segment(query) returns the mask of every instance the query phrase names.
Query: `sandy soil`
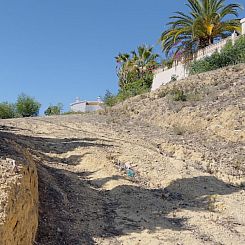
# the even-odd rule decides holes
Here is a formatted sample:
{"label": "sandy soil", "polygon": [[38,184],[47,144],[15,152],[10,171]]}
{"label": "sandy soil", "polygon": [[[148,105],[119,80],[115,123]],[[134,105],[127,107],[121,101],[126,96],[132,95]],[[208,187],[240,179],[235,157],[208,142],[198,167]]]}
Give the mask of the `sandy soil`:
{"label": "sandy soil", "polygon": [[[235,183],[244,181],[244,173],[235,176],[224,171],[212,171],[212,166],[204,159],[200,161],[200,152],[191,147],[193,140],[187,144],[188,136],[179,136],[177,142],[166,136],[166,131],[159,127],[146,124],[142,122],[125,120],[122,124],[108,122],[106,116],[102,116],[96,115],[77,115],[54,117],[8,120],[0,121],[1,137],[12,139],[29,149],[37,163],[39,176],[40,210],[39,230],[36,241],[37,245],[45,245],[120,244],[124,245],[197,244],[228,244],[241,245],[245,244],[245,185]],[[135,177],[128,177],[124,167],[129,165],[135,173]],[[190,157],[182,157],[185,150]],[[217,149],[206,148],[207,153]]]}

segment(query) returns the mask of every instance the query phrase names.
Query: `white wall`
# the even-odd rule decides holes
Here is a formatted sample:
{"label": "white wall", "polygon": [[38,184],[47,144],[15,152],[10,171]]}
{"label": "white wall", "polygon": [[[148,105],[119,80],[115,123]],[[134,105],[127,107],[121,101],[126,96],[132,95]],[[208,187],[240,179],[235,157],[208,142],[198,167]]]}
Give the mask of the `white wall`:
{"label": "white wall", "polygon": [[83,101],[79,102],[71,104],[71,111],[76,112],[85,112],[86,110],[86,101]]}
{"label": "white wall", "polygon": [[[152,86],[151,91],[153,91],[157,89],[162,85],[164,85],[170,82],[172,76],[177,76],[177,80],[182,79],[188,76],[188,71],[186,70],[184,65],[180,64],[181,65],[175,66],[170,69],[164,71],[160,69],[156,70],[155,73]],[[198,51],[196,58],[196,60],[198,60],[202,59],[207,56],[209,56],[215,52],[216,51],[220,51],[223,46],[228,42],[226,41],[232,40],[234,44],[237,37],[234,32],[232,36],[220,41],[219,43],[211,45],[203,49]],[[245,18],[244,18],[239,22],[241,22],[242,32],[243,35],[245,35]]]}
{"label": "white wall", "polygon": [[86,105],[86,112],[90,112],[95,111],[102,109],[102,106],[98,105]]}
{"label": "white wall", "polygon": [[172,76],[176,76],[177,78],[177,80],[182,79],[186,77],[187,77],[187,73],[184,65],[180,64],[178,66],[174,66],[173,68],[163,71],[159,72],[159,70],[155,73],[153,81],[152,88],[151,90],[153,91],[157,89],[162,85],[164,85],[171,81]]}
{"label": "white wall", "polygon": [[104,103],[98,104],[91,104],[90,106],[89,102],[85,101],[78,101],[80,102],[76,102],[70,105],[71,111],[76,112],[87,112],[96,111],[102,109],[102,104]]}
{"label": "white wall", "polygon": [[222,48],[226,45],[227,42],[233,39],[234,39],[234,42],[236,37],[234,34],[233,36],[231,36],[218,42],[219,43],[212,44],[204,48],[199,50],[196,54],[195,60],[200,60],[206,57],[210,56],[214,53],[216,52],[220,52]]}
{"label": "white wall", "polygon": [[245,35],[245,18],[244,18],[239,22],[241,22],[242,28],[242,34]]}

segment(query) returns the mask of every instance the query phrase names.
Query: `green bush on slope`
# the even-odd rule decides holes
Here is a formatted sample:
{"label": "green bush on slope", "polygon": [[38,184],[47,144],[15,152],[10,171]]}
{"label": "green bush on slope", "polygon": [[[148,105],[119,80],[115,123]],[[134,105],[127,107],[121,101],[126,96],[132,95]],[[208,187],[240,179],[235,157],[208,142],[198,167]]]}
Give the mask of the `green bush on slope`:
{"label": "green bush on slope", "polygon": [[24,94],[21,94],[20,96],[19,94],[16,105],[17,111],[22,117],[27,117],[38,116],[40,107],[41,107],[41,104],[33,98]]}
{"label": "green bush on slope", "polygon": [[56,115],[60,115],[62,111],[63,105],[60,103],[56,104],[58,105],[51,105],[45,110],[44,114],[47,116]]}
{"label": "green bush on slope", "polygon": [[0,102],[0,117],[1,119],[5,119],[17,117],[16,107],[15,104],[10,103],[6,102],[2,102],[1,104]]}
{"label": "green bush on slope", "polygon": [[235,43],[233,47],[231,41],[227,43],[220,53],[215,53],[210,56],[198,61],[194,61],[190,66],[190,74],[196,74],[213,70],[224,67],[230,65],[234,65],[240,63],[245,63],[245,36],[241,36]]}

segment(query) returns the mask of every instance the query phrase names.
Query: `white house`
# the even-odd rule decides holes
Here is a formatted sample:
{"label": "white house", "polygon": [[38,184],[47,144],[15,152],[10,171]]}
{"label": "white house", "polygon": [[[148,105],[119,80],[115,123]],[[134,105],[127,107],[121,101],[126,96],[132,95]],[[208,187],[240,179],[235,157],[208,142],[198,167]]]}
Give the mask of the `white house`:
{"label": "white house", "polygon": [[[168,83],[174,78],[178,80],[188,77],[189,73],[187,68],[184,64],[180,63],[175,63],[171,69],[166,69],[160,68],[156,70],[155,69],[153,82],[151,90],[153,91],[157,89],[162,85],[164,85]],[[195,60],[199,60],[211,55],[215,52],[220,52],[221,49],[225,46],[227,42],[231,40],[233,44],[234,44],[237,38],[236,32],[235,34],[234,32],[231,36],[216,43],[199,50],[196,54],[195,56]],[[241,26],[242,30],[240,34],[245,35],[245,18],[244,18],[239,22],[241,22]]]}
{"label": "white house", "polygon": [[102,103],[100,96],[99,98],[98,96],[97,101],[82,101],[78,98],[76,98],[75,102],[71,103],[70,106],[71,111],[76,112],[89,112],[96,111],[102,109],[103,101]]}

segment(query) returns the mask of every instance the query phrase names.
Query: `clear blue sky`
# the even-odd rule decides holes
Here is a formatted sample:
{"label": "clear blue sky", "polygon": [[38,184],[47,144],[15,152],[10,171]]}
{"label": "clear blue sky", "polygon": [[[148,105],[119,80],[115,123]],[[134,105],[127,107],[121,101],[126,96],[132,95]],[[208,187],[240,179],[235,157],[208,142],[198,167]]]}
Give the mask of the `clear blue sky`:
{"label": "clear blue sky", "polygon": [[[105,93],[106,89],[117,92],[117,81],[114,58],[118,53],[131,51],[141,44],[155,45],[158,52],[157,40],[164,29],[170,15],[175,11],[185,9],[184,0],[155,0],[151,1],[141,0],[14,0],[1,0],[0,5],[0,84],[1,88],[0,101],[15,102],[17,95],[23,92],[36,98],[42,105],[41,113],[50,104],[63,103],[66,111],[77,95],[82,99],[92,100]],[[240,0],[239,2],[245,5],[245,0]],[[244,12],[240,16],[245,16]]]}

